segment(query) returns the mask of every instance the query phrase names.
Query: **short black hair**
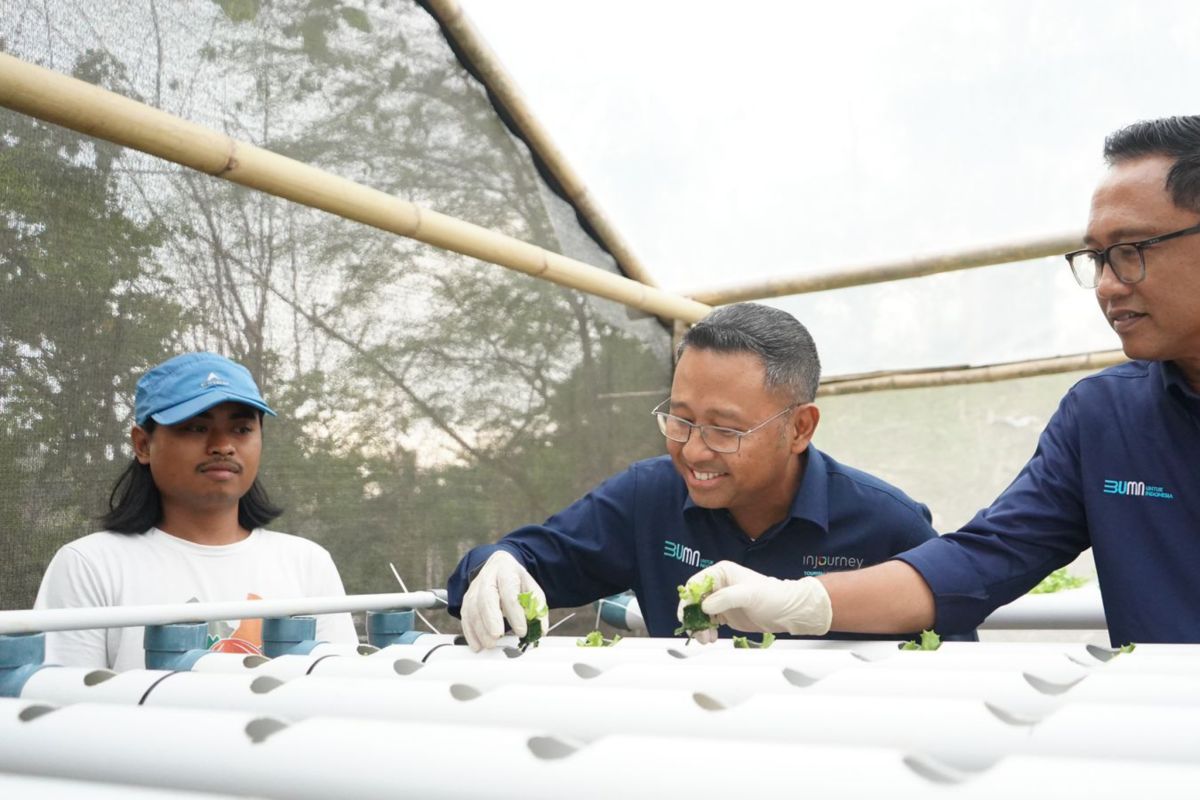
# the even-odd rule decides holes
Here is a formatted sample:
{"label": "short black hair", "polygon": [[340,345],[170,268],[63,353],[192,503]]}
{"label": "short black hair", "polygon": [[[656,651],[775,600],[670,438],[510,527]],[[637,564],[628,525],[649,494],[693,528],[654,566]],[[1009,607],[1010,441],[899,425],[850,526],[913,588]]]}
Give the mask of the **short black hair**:
{"label": "short black hair", "polygon": [[[134,458],[117,479],[110,494],[108,511],[98,519],[105,530],[125,534],[141,534],[158,525],[162,519],[162,506],[161,495],[153,480],[149,466]],[[257,475],[249,490],[239,499],[238,522],[243,529],[250,530],[264,526],[282,514],[285,509],[272,503]],[[141,427],[151,436],[158,425],[152,420],[147,420]],[[263,415],[258,412],[260,422]]]}
{"label": "short black hair", "polygon": [[688,347],[721,352],[747,352],[758,356],[764,365],[767,388],[782,388],[797,403],[813,402],[819,384],[821,367],[815,343],[806,327],[790,314],[779,309],[755,303],[739,303],[717,308],[686,332],[677,348],[676,361]]}
{"label": "short black hair", "polygon": [[1200,115],[1187,116],[1175,116],[1136,122],[1112,133],[1105,139],[1104,154],[1106,162],[1111,165],[1136,158],[1159,155],[1169,157],[1175,161],[1168,175],[1165,188],[1170,194],[1175,205],[1180,208],[1200,212]]}

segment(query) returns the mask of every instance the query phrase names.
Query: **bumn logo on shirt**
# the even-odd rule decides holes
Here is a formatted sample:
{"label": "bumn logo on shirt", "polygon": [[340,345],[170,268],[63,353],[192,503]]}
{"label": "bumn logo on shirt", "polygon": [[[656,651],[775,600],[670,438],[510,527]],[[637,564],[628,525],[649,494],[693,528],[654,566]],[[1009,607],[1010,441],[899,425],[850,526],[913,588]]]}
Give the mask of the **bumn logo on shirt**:
{"label": "bumn logo on shirt", "polygon": [[697,550],[669,540],[664,540],[663,556],[677,560],[694,567],[704,568],[714,563],[712,559],[706,559],[702,558],[700,552]]}
{"label": "bumn logo on shirt", "polygon": [[1103,493],[1108,494],[1139,497],[1148,497],[1169,500],[1174,499],[1174,495],[1160,486],[1148,485],[1143,481],[1104,479]]}

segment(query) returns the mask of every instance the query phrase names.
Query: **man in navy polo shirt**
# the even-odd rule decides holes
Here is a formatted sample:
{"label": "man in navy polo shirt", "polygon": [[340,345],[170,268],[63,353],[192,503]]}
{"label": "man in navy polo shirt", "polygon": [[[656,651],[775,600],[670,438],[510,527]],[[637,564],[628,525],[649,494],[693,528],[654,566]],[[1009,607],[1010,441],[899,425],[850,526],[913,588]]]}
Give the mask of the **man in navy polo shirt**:
{"label": "man in navy polo shirt", "polygon": [[731,564],[711,567],[718,589],[701,605],[705,611],[744,630],[786,630],[821,635],[829,630],[885,632],[934,627],[943,634],[973,628],[991,611],[1024,593],[1051,571],[1068,563],[1090,545],[1093,551],[1112,643],[1200,641],[1200,378],[1200,115],[1139,122],[1109,136],[1104,147],[1109,170],[1093,194],[1084,248],[1066,255],[1080,285],[1093,289],[1102,312],[1133,361],[1084,378],[1069,391],[1043,433],[1035,454],[1004,494],[959,531],[924,544],[874,568],[794,581],[774,581]]}
{"label": "man in navy polo shirt", "polygon": [[808,330],[788,313],[753,303],[719,308],[690,330],[680,344],[670,398],[653,411],[670,455],[636,463],[542,524],[519,528],[495,544],[474,548],[460,563],[448,583],[450,612],[462,617],[465,637],[474,650],[492,647],[503,633],[506,619],[516,635],[524,635],[527,625],[516,595],[527,590],[553,607],[578,606],[632,587],[651,636],[670,636],[675,628],[676,589],[697,569],[724,559],[785,580],[856,569],[876,563],[934,537],[927,508],[881,480],[841,464],[809,444],[821,416],[813,401],[819,380],[819,359]]}

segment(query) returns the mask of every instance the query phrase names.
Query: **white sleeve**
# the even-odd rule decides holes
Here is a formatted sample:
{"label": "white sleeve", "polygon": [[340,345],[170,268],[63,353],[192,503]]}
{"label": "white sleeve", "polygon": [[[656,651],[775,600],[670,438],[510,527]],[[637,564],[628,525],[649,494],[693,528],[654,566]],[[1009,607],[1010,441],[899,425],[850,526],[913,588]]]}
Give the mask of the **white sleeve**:
{"label": "white sleeve", "polygon": [[[328,551],[318,546],[317,552],[311,560],[310,585],[307,590],[308,596],[342,596],[346,594],[340,575]],[[317,639],[322,641],[357,644],[359,640],[351,614],[347,613],[317,615]]]}
{"label": "white sleeve", "polygon": [[[93,607],[112,605],[96,568],[68,544],[58,551],[46,569],[34,605],[35,609]],[[45,636],[46,646],[45,663],[92,668],[112,668],[107,652],[106,629],[89,629],[76,631],[47,632]]]}

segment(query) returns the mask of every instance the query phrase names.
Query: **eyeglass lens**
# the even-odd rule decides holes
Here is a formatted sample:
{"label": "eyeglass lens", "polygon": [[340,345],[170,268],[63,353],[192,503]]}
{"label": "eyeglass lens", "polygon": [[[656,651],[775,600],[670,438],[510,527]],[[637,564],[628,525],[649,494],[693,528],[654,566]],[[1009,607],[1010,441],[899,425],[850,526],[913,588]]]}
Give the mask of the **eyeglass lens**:
{"label": "eyeglass lens", "polygon": [[[1135,283],[1141,280],[1143,272],[1142,261],[1138,248],[1132,245],[1119,245],[1108,250],[1108,263],[1120,281],[1127,283]],[[1099,285],[1104,265],[1103,255],[1092,252],[1084,252],[1074,257],[1071,263],[1074,272],[1080,283],[1087,288],[1094,288]]]}

